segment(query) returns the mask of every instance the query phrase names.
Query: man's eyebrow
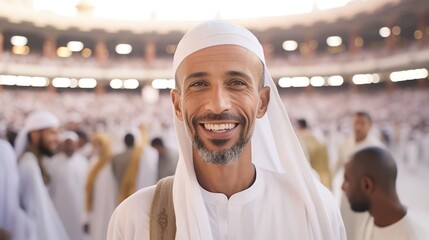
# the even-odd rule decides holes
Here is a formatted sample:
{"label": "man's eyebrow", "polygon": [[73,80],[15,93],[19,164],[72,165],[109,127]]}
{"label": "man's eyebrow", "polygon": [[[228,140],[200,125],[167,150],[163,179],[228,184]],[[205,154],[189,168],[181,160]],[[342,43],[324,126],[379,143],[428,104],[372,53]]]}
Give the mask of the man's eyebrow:
{"label": "man's eyebrow", "polygon": [[196,72],[194,73],[193,73],[189,75],[185,78],[184,83],[185,83],[191,79],[194,78],[207,77],[209,74],[206,72]]}
{"label": "man's eyebrow", "polygon": [[250,80],[251,78],[250,76],[242,72],[238,71],[229,71],[224,74],[227,76],[234,76],[241,77],[247,80]]}

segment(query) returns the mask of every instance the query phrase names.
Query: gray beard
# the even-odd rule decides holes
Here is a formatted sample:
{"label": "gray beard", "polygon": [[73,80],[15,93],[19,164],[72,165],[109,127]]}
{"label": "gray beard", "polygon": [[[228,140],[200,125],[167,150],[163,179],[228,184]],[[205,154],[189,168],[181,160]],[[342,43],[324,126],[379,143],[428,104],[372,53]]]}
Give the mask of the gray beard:
{"label": "gray beard", "polygon": [[[193,145],[197,150],[199,155],[204,162],[214,164],[221,165],[225,165],[231,163],[240,157],[244,149],[248,142],[249,142],[250,138],[246,138],[241,135],[237,143],[233,145],[230,149],[224,150],[225,151],[215,152],[209,151],[202,141],[196,134],[194,137]],[[219,146],[225,145],[228,142],[225,140],[214,140],[212,144]]]}

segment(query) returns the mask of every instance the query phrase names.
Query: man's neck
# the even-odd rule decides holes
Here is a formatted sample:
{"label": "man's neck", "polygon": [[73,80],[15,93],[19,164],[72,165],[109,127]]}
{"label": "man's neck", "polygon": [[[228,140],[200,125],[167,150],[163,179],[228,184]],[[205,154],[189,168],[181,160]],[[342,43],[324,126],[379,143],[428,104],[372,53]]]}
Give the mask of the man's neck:
{"label": "man's neck", "polygon": [[381,201],[379,201],[371,206],[370,213],[374,218],[374,224],[379,227],[386,227],[391,225],[397,222],[403,218],[406,214],[407,210],[400,202],[396,194],[388,198],[387,197]]}
{"label": "man's neck", "polygon": [[194,150],[194,166],[197,179],[201,187],[210,192],[217,193],[222,193],[226,195],[228,199],[234,194],[242,191],[250,187],[254,183],[256,176],[256,170],[251,160],[250,145],[247,151],[246,148],[240,158],[231,163],[224,165],[210,164],[205,162],[199,157],[198,153]]}
{"label": "man's neck", "polygon": [[363,137],[355,137],[355,142],[358,144],[366,140],[367,136],[367,135]]}

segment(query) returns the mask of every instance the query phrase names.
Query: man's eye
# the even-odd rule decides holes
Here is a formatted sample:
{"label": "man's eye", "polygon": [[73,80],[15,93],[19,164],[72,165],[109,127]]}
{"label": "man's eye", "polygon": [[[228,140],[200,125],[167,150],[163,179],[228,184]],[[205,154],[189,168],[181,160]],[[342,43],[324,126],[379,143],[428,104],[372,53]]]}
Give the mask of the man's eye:
{"label": "man's eye", "polygon": [[207,84],[206,83],[201,81],[198,81],[193,83],[189,86],[192,87],[198,87],[207,86]]}
{"label": "man's eye", "polygon": [[239,80],[233,80],[235,81],[231,81],[230,84],[230,85],[235,86],[242,86],[247,84],[243,81]]}

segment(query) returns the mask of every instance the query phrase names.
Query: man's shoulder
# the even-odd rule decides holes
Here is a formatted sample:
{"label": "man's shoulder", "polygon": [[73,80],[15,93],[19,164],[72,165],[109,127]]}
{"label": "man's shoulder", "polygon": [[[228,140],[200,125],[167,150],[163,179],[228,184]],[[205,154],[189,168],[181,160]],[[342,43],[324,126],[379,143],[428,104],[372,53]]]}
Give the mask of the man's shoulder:
{"label": "man's shoulder", "polygon": [[155,190],[155,186],[151,186],[140,190],[135,193],[122,202],[115,210],[112,216],[110,221],[109,228],[108,239],[132,239],[136,236],[147,236],[149,229],[149,225],[151,205]]}

